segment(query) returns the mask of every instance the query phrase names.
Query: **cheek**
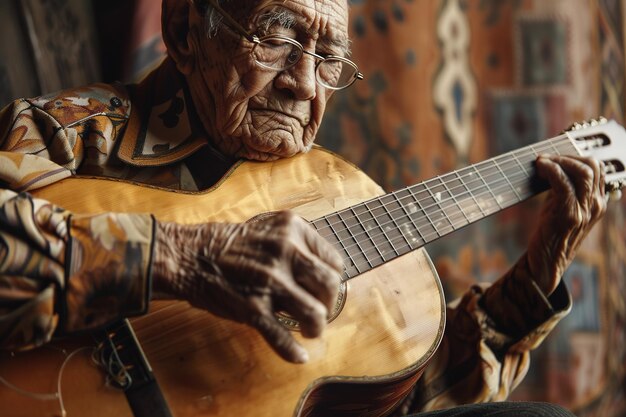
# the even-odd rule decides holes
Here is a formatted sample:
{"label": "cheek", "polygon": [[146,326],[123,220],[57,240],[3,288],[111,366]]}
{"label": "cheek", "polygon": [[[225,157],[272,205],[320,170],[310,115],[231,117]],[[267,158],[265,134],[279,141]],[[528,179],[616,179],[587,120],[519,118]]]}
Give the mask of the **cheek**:
{"label": "cheek", "polygon": [[225,82],[221,91],[216,93],[216,102],[217,122],[223,134],[230,135],[234,133],[237,128],[243,121],[248,111],[248,103],[251,98],[257,96],[264,96],[263,92],[271,88],[271,84],[275,74],[270,72],[263,71],[259,71],[255,64],[248,59],[247,53],[242,59],[238,61],[242,64],[236,65],[229,64],[230,74],[224,74],[223,78]]}
{"label": "cheek", "polygon": [[328,100],[332,97],[333,90],[328,90],[319,86],[316,97],[311,104],[311,116],[310,121],[305,130],[304,135],[304,142],[306,146],[312,144],[322,122]]}

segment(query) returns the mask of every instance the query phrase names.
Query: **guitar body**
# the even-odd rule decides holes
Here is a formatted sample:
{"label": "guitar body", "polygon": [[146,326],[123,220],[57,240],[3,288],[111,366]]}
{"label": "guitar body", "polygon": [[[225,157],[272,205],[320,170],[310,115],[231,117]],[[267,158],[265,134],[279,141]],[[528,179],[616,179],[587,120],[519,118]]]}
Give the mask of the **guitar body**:
{"label": "guitar body", "polygon": [[[418,249],[353,278],[346,282],[336,318],[330,322],[321,338],[304,340],[295,329],[294,335],[310,353],[310,361],[302,365],[290,364],[279,358],[252,328],[222,319],[178,301],[157,301],[152,303],[149,314],[131,320],[132,326],[175,417],[220,416],[330,416],[385,415],[398,405],[421,374],[423,368],[440,343],[445,325],[445,302],[439,280],[425,250]],[[244,162],[234,167],[218,185],[203,193],[172,192],[110,180],[72,178],[33,193],[78,213],[110,211],[151,212],[160,220],[192,223],[212,221],[241,222],[263,213],[290,208],[310,221],[382,194],[382,190],[355,166],[322,149],[316,148],[307,154],[271,163]],[[69,361],[61,386],[68,416],[132,416],[122,392],[104,386],[104,377],[88,360],[87,351]],[[25,353],[0,355],[0,376],[24,390],[54,392],[60,355],[50,346],[83,346],[89,339],[73,339]],[[0,413],[4,416],[50,416],[60,414],[57,401],[37,401],[0,385]]]}

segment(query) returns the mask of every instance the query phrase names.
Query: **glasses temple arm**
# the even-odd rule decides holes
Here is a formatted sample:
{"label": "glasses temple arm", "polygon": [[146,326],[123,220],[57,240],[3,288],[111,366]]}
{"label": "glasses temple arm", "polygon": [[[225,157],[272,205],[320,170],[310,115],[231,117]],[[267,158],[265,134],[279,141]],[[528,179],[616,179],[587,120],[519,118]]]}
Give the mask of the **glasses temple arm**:
{"label": "glasses temple arm", "polygon": [[236,31],[243,36],[249,41],[254,43],[258,43],[258,37],[254,36],[249,33],[236,21],[220,6],[217,0],[208,0],[208,2],[221,16],[225,20],[227,25],[232,29]]}

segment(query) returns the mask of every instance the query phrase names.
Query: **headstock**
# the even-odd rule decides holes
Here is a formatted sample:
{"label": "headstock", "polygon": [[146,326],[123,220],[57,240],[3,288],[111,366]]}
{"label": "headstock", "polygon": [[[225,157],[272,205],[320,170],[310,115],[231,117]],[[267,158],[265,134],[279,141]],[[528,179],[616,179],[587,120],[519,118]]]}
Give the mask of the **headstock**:
{"label": "headstock", "polygon": [[623,126],[613,120],[608,120],[603,117],[579,123],[575,123],[563,133],[575,144],[581,155],[594,157],[604,163],[606,189],[613,198],[621,198],[621,190],[626,184],[626,131]]}

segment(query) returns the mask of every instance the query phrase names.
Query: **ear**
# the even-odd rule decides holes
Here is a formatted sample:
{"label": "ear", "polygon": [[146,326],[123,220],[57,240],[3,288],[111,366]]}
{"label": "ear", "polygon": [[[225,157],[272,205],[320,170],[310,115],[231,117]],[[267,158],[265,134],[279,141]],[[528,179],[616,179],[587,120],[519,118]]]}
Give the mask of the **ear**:
{"label": "ear", "polygon": [[162,35],[169,55],[175,62],[179,71],[184,74],[188,74],[193,70],[194,60],[192,49],[188,41],[189,27],[189,17],[190,7],[193,7],[188,0],[162,0]]}

